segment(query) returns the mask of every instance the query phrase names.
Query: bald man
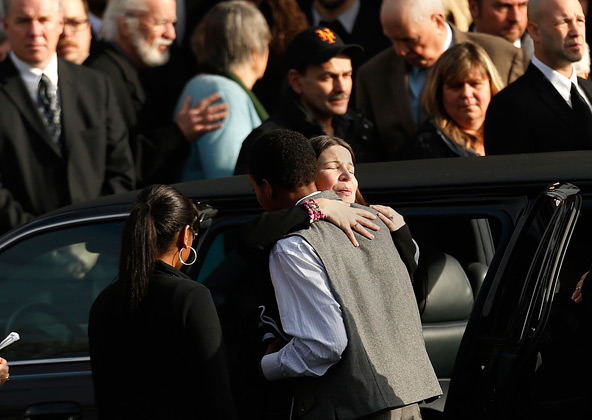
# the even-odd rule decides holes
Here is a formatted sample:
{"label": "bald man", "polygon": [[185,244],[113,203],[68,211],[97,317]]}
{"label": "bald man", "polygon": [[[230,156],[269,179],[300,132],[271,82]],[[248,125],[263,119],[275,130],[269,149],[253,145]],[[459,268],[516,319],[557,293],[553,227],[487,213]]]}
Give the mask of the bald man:
{"label": "bald man", "polygon": [[585,45],[585,17],[579,0],[530,0],[528,12],[528,31],[534,41],[535,55],[525,74],[514,83],[494,97],[490,103],[485,122],[485,148],[487,154],[499,154],[545,152],[588,149],[592,148],[592,87],[588,81],[578,78],[574,64],[582,59]]}
{"label": "bald man", "polygon": [[523,73],[522,52],[503,39],[491,35],[461,32],[445,21],[445,11],[442,0],[384,0],[381,11],[381,19],[383,30],[393,45],[370,60],[360,68],[356,81],[356,93],[357,105],[364,115],[374,122],[378,133],[377,140],[373,145],[377,156],[383,156],[387,160],[396,160],[398,152],[401,146],[414,139],[419,126],[426,118],[420,109],[419,102],[428,70],[446,49],[453,45],[471,40],[486,49],[506,85],[516,79]]}

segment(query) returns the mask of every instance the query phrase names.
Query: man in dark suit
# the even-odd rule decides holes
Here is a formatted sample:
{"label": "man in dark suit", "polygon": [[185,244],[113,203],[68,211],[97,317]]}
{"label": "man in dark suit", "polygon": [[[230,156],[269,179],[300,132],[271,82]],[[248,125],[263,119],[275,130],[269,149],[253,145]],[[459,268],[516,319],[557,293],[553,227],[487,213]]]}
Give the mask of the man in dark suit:
{"label": "man in dark suit", "polygon": [[110,0],[104,14],[101,34],[107,42],[89,57],[85,65],[108,74],[115,86],[118,102],[130,133],[130,141],[135,163],[139,187],[156,183],[169,183],[178,181],[183,162],[189,151],[189,142],[196,140],[201,134],[221,127],[218,121],[226,116],[226,104],[210,105],[220,98],[216,94],[204,99],[191,108],[188,101],[173,121],[173,107],[178,97],[176,91],[171,99],[171,90],[166,78],[155,79],[151,71],[164,65],[169,59],[170,53],[169,49],[175,39],[176,5],[175,0],[147,0],[131,2],[124,0]]}
{"label": "man in dark suit", "polygon": [[358,44],[364,48],[365,53],[352,59],[352,66],[355,71],[370,58],[390,46],[390,40],[383,34],[380,24],[380,8],[383,0],[299,0],[299,5],[306,16],[311,26],[325,26],[337,33],[346,44]]}
{"label": "man in dark suit", "polygon": [[381,19],[384,32],[392,41],[393,47],[387,49],[370,60],[360,68],[356,81],[356,93],[357,105],[364,115],[375,123],[379,138],[375,145],[377,156],[383,156],[385,160],[395,160],[402,145],[414,139],[419,126],[425,119],[419,105],[428,70],[446,49],[452,45],[468,41],[472,41],[482,46],[490,56],[505,84],[513,81],[523,73],[522,53],[506,41],[490,35],[461,32],[445,21],[445,10],[441,2],[430,0],[384,0],[381,12]]}
{"label": "man in dark suit", "polygon": [[58,0],[3,0],[6,16],[2,22],[13,50],[0,67],[0,232],[5,232],[45,212],[67,204],[132,189],[135,182],[134,170],[125,127],[118,110],[113,89],[107,77],[94,71],[74,65],[57,58],[56,46],[64,25]]}
{"label": "man in dark suit", "polygon": [[534,42],[535,54],[527,72],[514,83],[494,97],[489,106],[485,122],[485,148],[487,154],[498,154],[544,152],[586,149],[592,148],[592,88],[588,82],[577,77],[574,64],[582,58],[585,41],[585,18],[579,0],[530,0],[528,14],[529,19],[528,30]]}

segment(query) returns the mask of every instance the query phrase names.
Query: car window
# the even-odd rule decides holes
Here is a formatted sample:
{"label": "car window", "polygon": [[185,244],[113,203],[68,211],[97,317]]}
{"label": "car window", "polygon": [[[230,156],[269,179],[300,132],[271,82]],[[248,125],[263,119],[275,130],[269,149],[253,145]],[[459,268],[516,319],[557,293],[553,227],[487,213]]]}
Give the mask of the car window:
{"label": "car window", "polygon": [[90,306],[100,291],[116,278],[122,222],[116,222],[72,227],[35,234],[0,252],[0,330],[4,336],[13,331],[19,333],[21,340],[2,351],[2,356],[13,362],[46,359],[88,356],[88,346],[87,329]]}

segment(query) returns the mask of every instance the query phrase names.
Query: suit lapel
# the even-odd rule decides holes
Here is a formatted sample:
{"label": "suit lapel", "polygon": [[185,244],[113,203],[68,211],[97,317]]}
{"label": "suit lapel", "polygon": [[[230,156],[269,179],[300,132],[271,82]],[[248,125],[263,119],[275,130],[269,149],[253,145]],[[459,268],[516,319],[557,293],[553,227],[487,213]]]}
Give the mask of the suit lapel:
{"label": "suit lapel", "polygon": [[592,103],[592,84],[589,80],[585,79],[578,78],[578,84],[582,89],[586,95],[589,101]]}
{"label": "suit lapel", "polygon": [[572,110],[546,77],[531,63],[524,77],[529,79],[534,87],[537,91],[539,96],[544,103],[563,120],[566,124],[571,126],[573,122]]}
{"label": "suit lapel", "polygon": [[75,83],[74,79],[71,75],[68,63],[59,59],[58,64],[59,89],[62,112],[61,118],[62,122],[62,142],[64,155],[72,154],[72,149],[76,143],[72,139],[79,130],[75,116],[78,115],[77,111],[77,105]]}
{"label": "suit lapel", "polygon": [[31,98],[29,93],[23,82],[17,69],[12,63],[11,58],[7,58],[0,65],[0,87],[15,105],[29,125],[32,126],[39,136],[56,154],[61,155],[59,150],[52,140],[49,132],[45,126],[42,120],[36,105]]}
{"label": "suit lapel", "polygon": [[469,41],[469,37],[463,32],[458,30],[454,25],[450,24],[449,24],[451,28],[453,36],[452,43],[452,45],[454,45],[462,43]]}
{"label": "suit lapel", "polygon": [[399,115],[399,121],[404,123],[406,132],[411,136],[417,129],[411,105],[411,101],[409,87],[409,69],[405,61],[400,57],[396,60],[392,60],[392,71],[389,79],[390,87],[390,92],[392,92],[393,98],[403,95],[407,99],[403,101],[393,101],[394,108],[391,113],[394,115]]}

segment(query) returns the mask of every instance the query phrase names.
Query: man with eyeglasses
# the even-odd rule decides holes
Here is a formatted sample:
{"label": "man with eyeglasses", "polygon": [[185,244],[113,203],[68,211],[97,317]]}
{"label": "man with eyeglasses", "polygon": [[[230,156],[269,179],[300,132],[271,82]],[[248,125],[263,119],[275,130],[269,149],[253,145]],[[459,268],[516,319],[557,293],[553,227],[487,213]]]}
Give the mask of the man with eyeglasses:
{"label": "man with eyeglasses", "polygon": [[135,184],[134,168],[125,125],[118,110],[113,87],[108,77],[98,72],[68,62],[57,57],[56,50],[58,41],[64,27],[60,0],[2,0],[5,16],[2,22],[12,49],[8,56],[0,65],[0,234],[31,220],[36,216],[66,205],[132,189]]}
{"label": "man with eyeglasses", "polygon": [[89,57],[85,65],[107,73],[114,83],[120,108],[129,129],[132,151],[134,155],[139,186],[161,183],[177,182],[185,159],[189,152],[190,143],[203,134],[221,127],[220,120],[226,117],[227,104],[212,104],[220,98],[217,94],[207,97],[191,108],[188,100],[184,105],[173,122],[174,103],[167,100],[173,96],[175,102],[180,92],[168,92],[166,77],[161,77],[155,84],[153,71],[169,61],[171,43],[176,39],[175,24],[177,20],[175,0],[110,0],[104,13],[101,31],[105,44]]}
{"label": "man with eyeglasses", "polygon": [[76,64],[83,64],[88,57],[90,52],[92,37],[88,13],[88,5],[86,0],[62,0],[63,15],[64,21],[64,28],[58,44],[57,50],[58,56]]}

